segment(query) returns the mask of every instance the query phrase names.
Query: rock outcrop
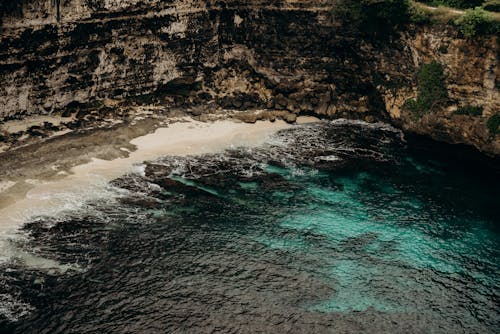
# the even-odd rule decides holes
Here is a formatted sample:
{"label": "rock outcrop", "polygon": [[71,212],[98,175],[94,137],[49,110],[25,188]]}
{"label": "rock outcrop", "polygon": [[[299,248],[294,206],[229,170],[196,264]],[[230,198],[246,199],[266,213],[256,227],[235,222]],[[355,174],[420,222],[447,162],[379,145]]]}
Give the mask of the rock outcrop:
{"label": "rock outcrop", "polygon": [[[386,49],[381,52],[371,47],[368,53],[376,56],[376,75],[374,82],[384,99],[386,108],[393,120],[405,130],[428,136],[439,141],[472,145],[483,152],[493,155],[500,155],[500,137],[487,128],[487,122],[492,116],[500,113],[500,75],[499,58],[500,52],[498,36],[480,36],[473,39],[467,39],[460,35],[456,29],[441,26],[413,29],[403,34],[401,40],[397,41],[398,47],[392,50]],[[446,78],[446,85],[449,96],[449,105],[441,110],[430,112],[420,117],[416,117],[410,112],[404,110],[403,105],[407,99],[416,97],[416,73],[420,65],[436,61],[443,66]],[[457,113],[457,108],[474,106],[483,111],[479,114],[471,115]]]}
{"label": "rock outcrop", "polygon": [[[217,1],[187,0],[104,0],[23,0],[14,5],[1,5],[2,27],[0,43],[0,120],[55,113],[76,113],[80,110],[105,108],[109,113],[109,100],[159,104],[176,107],[205,104],[235,110],[269,109],[279,110],[286,114],[310,114],[334,118],[340,117],[392,121],[406,130],[430,136],[438,140],[472,145],[484,152],[493,155],[500,155],[500,137],[488,131],[486,120],[500,110],[500,99],[498,87],[498,37],[484,37],[471,41],[460,36],[454,29],[439,27],[409,27],[400,37],[389,42],[367,41],[346,31],[332,18],[331,9],[334,2],[329,0],[256,0],[251,2],[234,0]],[[451,103],[449,108],[417,119],[401,108],[407,99],[415,96],[416,86],[415,74],[420,65],[435,59],[445,66]],[[484,108],[481,116],[454,115],[454,108],[464,105],[476,105]]]}

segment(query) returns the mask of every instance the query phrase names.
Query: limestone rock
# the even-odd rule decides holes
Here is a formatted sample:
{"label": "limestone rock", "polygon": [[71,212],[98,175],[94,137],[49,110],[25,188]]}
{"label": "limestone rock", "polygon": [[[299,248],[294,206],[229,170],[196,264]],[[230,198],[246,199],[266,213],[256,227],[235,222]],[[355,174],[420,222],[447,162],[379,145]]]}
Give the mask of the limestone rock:
{"label": "limestone rock", "polygon": [[[189,108],[192,115],[200,118],[204,113],[197,106],[217,103],[222,108],[233,110],[275,109],[280,111],[256,116],[250,113],[237,116],[244,121],[281,118],[293,123],[296,114],[314,114],[327,118],[345,117],[358,119],[391,121],[409,131],[414,131],[440,140],[470,144],[489,154],[500,154],[498,138],[491,138],[485,125],[487,118],[500,110],[498,51],[498,36],[484,36],[473,40],[461,38],[454,27],[411,27],[391,43],[375,43],[353,36],[331,20],[332,1],[318,0],[286,0],[273,2],[258,0],[245,3],[236,0],[210,1],[196,0],[138,0],[108,1],[82,0],[62,1],[59,10],[53,7],[50,0],[18,1],[13,11],[3,12],[0,36],[0,120],[54,113],[78,117],[68,123],[70,128],[84,127],[97,120],[119,114],[121,106],[158,104],[166,109]],[[484,116],[477,118],[458,119],[446,111],[416,122],[401,108],[407,99],[415,96],[415,74],[420,64],[436,60],[445,65],[450,99],[456,105],[474,104],[484,107]]]}

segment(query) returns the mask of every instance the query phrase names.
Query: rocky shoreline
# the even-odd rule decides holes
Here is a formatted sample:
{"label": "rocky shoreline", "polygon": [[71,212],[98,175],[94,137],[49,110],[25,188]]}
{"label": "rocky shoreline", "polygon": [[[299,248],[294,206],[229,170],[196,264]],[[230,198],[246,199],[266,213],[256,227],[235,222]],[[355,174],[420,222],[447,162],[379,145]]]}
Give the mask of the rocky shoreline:
{"label": "rocky shoreline", "polygon": [[[170,114],[166,115],[159,112],[142,110],[125,120],[111,124],[107,122],[95,123],[93,127],[47,133],[46,137],[30,136],[27,129],[22,142],[15,143],[5,151],[0,153],[0,168],[3,172],[0,178],[0,209],[16,202],[20,198],[14,193],[23,197],[31,189],[38,184],[36,180],[54,181],[61,180],[74,174],[73,168],[91,163],[95,160],[107,161],[113,165],[108,173],[118,176],[123,172],[123,168],[132,164],[128,162],[131,158],[137,156],[134,161],[139,163],[147,159],[152,159],[171,152],[182,155],[192,152],[203,152],[204,147],[213,142],[222,147],[239,144],[239,138],[250,138],[248,144],[265,139],[266,131],[277,130],[291,125],[279,118],[283,115],[267,112],[253,115],[234,113],[233,117],[228,117],[230,111],[225,111],[215,114],[193,117],[185,113]],[[317,118],[299,117],[298,123],[317,121]],[[263,138],[252,138],[261,131]],[[149,137],[152,141],[145,144],[140,144]],[[162,131],[163,135],[159,135],[158,131]],[[242,145],[248,145],[245,140]],[[62,122],[60,128],[65,126]],[[241,119],[247,119],[244,123]]]}
{"label": "rocky shoreline", "polygon": [[188,117],[198,121],[205,122],[227,119],[249,123],[255,123],[259,121],[269,121],[282,120],[293,125],[299,116],[286,110],[248,110],[244,111],[216,108],[212,105],[202,105],[181,108],[160,106],[156,105],[142,106],[135,105],[126,107],[121,103],[114,101],[108,101],[111,106],[94,109],[79,109],[56,116],[45,116],[31,117],[20,120],[13,120],[0,123],[0,153],[13,150],[25,146],[40,143],[48,139],[74,132],[84,132],[99,129],[114,129],[129,124],[134,125],[139,121],[154,123],[161,125],[173,122],[183,117]]}

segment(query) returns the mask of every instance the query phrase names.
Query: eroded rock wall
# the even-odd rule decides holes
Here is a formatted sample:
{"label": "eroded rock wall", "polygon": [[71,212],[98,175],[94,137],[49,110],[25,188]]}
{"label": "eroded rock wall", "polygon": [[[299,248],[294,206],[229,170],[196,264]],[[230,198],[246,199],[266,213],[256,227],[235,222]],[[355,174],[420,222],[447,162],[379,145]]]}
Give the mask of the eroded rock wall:
{"label": "eroded rock wall", "polygon": [[62,1],[60,10],[61,16],[59,22],[50,1],[35,0],[23,5],[21,12],[4,15],[3,28],[0,43],[0,75],[2,82],[0,89],[0,118],[18,117],[22,115],[49,113],[60,110],[72,103],[89,103],[107,98],[123,98],[128,96],[152,93],[173,80],[182,78],[193,81],[201,74],[199,68],[212,66],[217,63],[217,28],[204,1],[102,1]]}
{"label": "eroded rock wall", "polygon": [[[468,40],[460,36],[455,29],[440,27],[411,27],[400,36],[389,41],[368,41],[347,31],[331,17],[331,9],[334,2],[330,0],[261,0],[249,1],[227,0],[174,0],[170,1],[150,0],[23,0],[16,6],[4,9],[0,49],[0,106],[0,120],[28,115],[59,112],[76,105],[97,103],[107,99],[123,100],[139,96],[161,96],[168,93],[174,97],[158,101],[165,104],[186,105],[206,103],[224,108],[243,110],[265,108],[330,117],[347,117],[368,120],[391,120],[405,129],[452,143],[466,143],[490,154],[500,154],[500,139],[487,131],[486,120],[499,111],[498,70],[498,38],[490,37]],[[416,73],[419,66],[434,59],[445,66],[451,102],[448,109],[417,118],[402,109],[405,100],[416,95]],[[456,107],[470,104],[483,107],[483,116],[454,115]]]}
{"label": "eroded rock wall", "polygon": [[307,6],[302,2],[294,1],[280,7],[273,6],[251,7],[229,7],[221,12],[220,44],[221,48],[221,69],[212,78],[218,93],[229,92],[229,96],[248,95],[255,91],[268,108],[287,109],[293,112],[312,113],[325,116],[340,117],[347,117],[355,115],[360,118],[382,117],[380,96],[369,81],[370,75],[352,38],[343,33],[338,24],[332,20],[331,7],[324,3],[312,2]]}
{"label": "eroded rock wall", "polygon": [[[459,143],[472,145],[487,154],[500,155],[500,137],[491,132],[487,126],[488,119],[494,115],[500,113],[500,73],[499,60],[500,50],[498,36],[479,36],[473,39],[463,38],[456,29],[441,26],[413,28],[404,33],[394,48],[376,49],[373,45],[367,46],[368,53],[371,57],[375,74],[374,83],[384,99],[386,109],[393,120],[405,130],[431,137],[436,140],[451,143]],[[406,100],[417,96],[416,74],[420,65],[436,61],[443,66],[446,78],[445,83],[450,97],[447,107],[418,116],[404,109],[403,105]],[[457,108],[473,106],[483,109],[480,115],[466,115],[457,113]]]}
{"label": "eroded rock wall", "polygon": [[355,53],[331,20],[331,1],[195,1],[77,0],[67,1],[45,0],[25,0],[3,15],[3,30],[0,43],[0,75],[4,83],[0,89],[0,119],[55,112],[75,103],[90,103],[108,98],[118,99],[153,93],[178,80],[184,83],[195,82],[202,83],[205,100],[215,100],[220,106],[241,109],[264,107],[319,114],[348,116],[345,112],[368,112],[376,101],[370,101],[368,96],[376,91],[359,73],[358,62],[351,61]]}

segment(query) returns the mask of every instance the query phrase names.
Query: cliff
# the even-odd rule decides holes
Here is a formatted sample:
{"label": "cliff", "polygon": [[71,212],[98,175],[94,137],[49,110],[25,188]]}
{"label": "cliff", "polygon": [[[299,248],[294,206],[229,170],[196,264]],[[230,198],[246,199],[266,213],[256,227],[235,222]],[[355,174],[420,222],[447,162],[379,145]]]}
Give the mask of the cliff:
{"label": "cliff", "polygon": [[[499,43],[498,36],[482,36],[471,39],[467,39],[460,35],[457,30],[450,27],[437,26],[414,29],[404,33],[398,43],[400,49],[378,51],[371,47],[369,54],[376,55],[375,68],[382,80],[374,81],[385,102],[385,106],[392,119],[405,130],[427,136],[439,141],[471,145],[484,152],[493,155],[500,155],[500,137],[487,128],[487,122],[491,117],[500,113],[500,92]],[[418,117],[403,108],[404,103],[408,98],[417,96],[415,75],[420,65],[436,61],[444,66],[445,82],[449,97],[449,104],[444,108],[430,112]],[[458,108],[472,106],[478,108],[475,114],[458,113]]]}
{"label": "cliff", "polygon": [[[369,41],[344,30],[331,16],[332,0],[227,1],[175,0],[170,1],[150,0],[103,1],[87,0],[23,0],[16,5],[4,6],[0,50],[0,75],[2,82],[0,89],[0,121],[32,115],[75,112],[87,108],[99,110],[108,99],[128,102],[157,103],[166,107],[179,106],[207,105],[206,112],[218,107],[237,110],[272,109],[297,114],[313,114],[325,117],[342,117],[391,121],[408,131],[420,133],[441,141],[472,145],[490,155],[500,155],[500,138],[486,127],[487,119],[500,111],[500,99],[498,87],[498,37],[490,37],[468,40],[460,36],[454,29],[439,27],[410,27],[397,38],[390,41]],[[402,109],[404,102],[416,94],[416,72],[420,65],[435,59],[444,66],[450,98],[449,108],[417,118]],[[455,115],[456,107],[472,104],[482,107],[482,115]]]}

